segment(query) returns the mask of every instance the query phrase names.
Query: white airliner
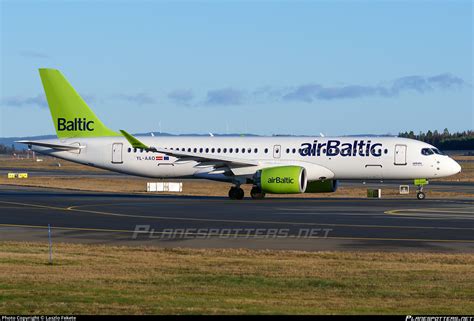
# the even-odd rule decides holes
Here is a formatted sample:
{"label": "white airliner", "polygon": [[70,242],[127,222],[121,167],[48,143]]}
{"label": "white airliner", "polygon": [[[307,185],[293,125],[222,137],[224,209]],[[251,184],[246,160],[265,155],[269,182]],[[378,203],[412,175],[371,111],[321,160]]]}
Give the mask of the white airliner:
{"label": "white airliner", "polygon": [[[337,180],[346,179],[385,179],[416,179],[420,180],[445,177],[461,172],[461,168],[457,162],[440,152],[437,148],[426,143],[410,139],[393,137],[176,137],[135,137],[124,131],[116,132],[106,127],[96,116],[59,71],[54,69],[39,69],[40,74],[58,138],[38,141],[21,141],[37,152],[82,164],[132,175],[155,178],[188,177],[201,178],[232,183],[229,193],[230,199],[241,199],[245,196],[240,184],[252,184],[251,198],[262,199],[266,193],[286,194],[295,193],[313,193],[334,192],[337,188]],[[425,199],[421,182],[417,194],[418,199]]]}

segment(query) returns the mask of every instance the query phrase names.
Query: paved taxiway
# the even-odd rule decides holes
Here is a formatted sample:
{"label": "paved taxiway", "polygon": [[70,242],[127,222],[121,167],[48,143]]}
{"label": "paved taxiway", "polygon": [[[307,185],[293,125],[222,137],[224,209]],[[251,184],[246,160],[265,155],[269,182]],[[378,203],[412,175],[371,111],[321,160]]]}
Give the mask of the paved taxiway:
{"label": "paved taxiway", "polygon": [[[128,175],[106,171],[92,171],[94,170],[79,171],[63,170],[59,168],[49,169],[38,169],[20,170],[8,167],[0,167],[0,175],[6,175],[11,172],[28,172],[30,177],[70,177],[93,178],[124,178],[131,177]],[[412,190],[415,188],[412,180],[396,181],[387,181],[369,180],[365,181],[359,180],[352,180],[350,181],[344,180],[339,182],[339,186],[346,187],[379,188],[391,188],[398,189],[399,185],[405,184],[409,185]],[[468,182],[438,181],[433,179],[426,187],[426,190],[429,191],[450,192],[454,190],[459,193],[474,194],[474,183]],[[179,179],[179,181],[185,182],[190,180],[188,179]],[[196,179],[192,179],[192,181],[197,181]]]}
{"label": "paved taxiway", "polygon": [[[53,228],[53,236],[56,241],[137,245],[142,244],[172,247],[231,247],[321,250],[388,250],[469,252],[474,253],[474,203],[473,199],[455,200],[444,200],[428,199],[424,201],[401,199],[301,199],[277,198],[260,201],[249,200],[233,201],[218,197],[201,197],[113,194],[56,190],[21,187],[0,186],[0,240],[47,240],[46,228],[49,223]],[[137,225],[142,225],[141,230],[149,229],[155,232],[138,234],[137,240],[132,238]]]}

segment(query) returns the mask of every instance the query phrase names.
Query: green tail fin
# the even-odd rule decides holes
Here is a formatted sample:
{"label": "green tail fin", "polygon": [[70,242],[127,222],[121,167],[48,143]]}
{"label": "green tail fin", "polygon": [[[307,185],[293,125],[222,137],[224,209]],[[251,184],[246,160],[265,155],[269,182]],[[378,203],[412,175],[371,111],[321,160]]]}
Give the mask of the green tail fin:
{"label": "green tail fin", "polygon": [[107,128],[97,117],[85,102],[69,83],[59,70],[52,69],[39,69],[39,71],[58,138],[89,137],[116,136],[121,136],[120,134]]}

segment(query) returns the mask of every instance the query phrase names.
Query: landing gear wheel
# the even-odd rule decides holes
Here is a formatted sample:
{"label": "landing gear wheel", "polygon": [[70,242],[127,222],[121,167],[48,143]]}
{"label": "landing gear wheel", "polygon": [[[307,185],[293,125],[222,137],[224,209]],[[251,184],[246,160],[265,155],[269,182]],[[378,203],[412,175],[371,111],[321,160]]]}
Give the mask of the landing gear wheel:
{"label": "landing gear wheel", "polygon": [[236,189],[237,191],[236,187],[231,187],[228,193],[228,197],[231,199],[236,199],[237,197],[237,193]]}
{"label": "landing gear wheel", "polygon": [[244,192],[242,188],[238,187],[231,187],[228,194],[229,198],[235,200],[242,200],[244,197]]}
{"label": "landing gear wheel", "polygon": [[263,199],[265,197],[265,193],[259,188],[255,186],[251,189],[251,190],[250,194],[253,200],[254,199]]}
{"label": "landing gear wheel", "polygon": [[425,193],[420,191],[420,192],[417,193],[417,199],[420,200],[424,200],[426,196]]}

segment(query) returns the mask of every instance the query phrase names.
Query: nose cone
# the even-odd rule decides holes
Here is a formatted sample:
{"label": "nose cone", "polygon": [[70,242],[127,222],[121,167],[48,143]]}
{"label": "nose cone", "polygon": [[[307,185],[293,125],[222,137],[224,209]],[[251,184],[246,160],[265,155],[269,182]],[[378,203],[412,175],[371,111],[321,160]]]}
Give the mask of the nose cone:
{"label": "nose cone", "polygon": [[450,175],[454,175],[460,173],[461,171],[461,167],[455,160],[451,159],[450,160],[449,168],[451,173]]}

